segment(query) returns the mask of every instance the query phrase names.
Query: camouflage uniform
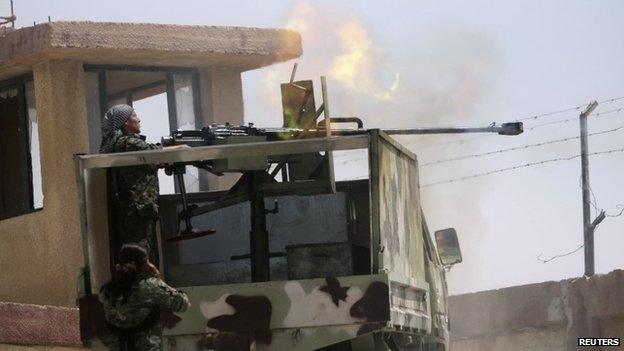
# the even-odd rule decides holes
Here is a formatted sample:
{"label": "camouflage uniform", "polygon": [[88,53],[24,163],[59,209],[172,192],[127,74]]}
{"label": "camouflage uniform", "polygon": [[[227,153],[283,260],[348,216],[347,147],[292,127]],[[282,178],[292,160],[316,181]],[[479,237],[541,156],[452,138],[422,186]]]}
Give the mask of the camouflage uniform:
{"label": "camouflage uniform", "polygon": [[[157,171],[157,167],[153,165],[142,165],[114,168],[117,191],[117,197],[113,204],[115,238],[116,238],[118,248],[127,243],[138,243],[147,249],[150,261],[158,267],[158,248],[156,234],[156,222],[158,218],[158,203],[159,187]],[[122,135],[113,143],[111,152],[124,152],[160,149],[160,145],[145,142],[143,136],[131,133]]]}
{"label": "camouflage uniform", "polygon": [[156,351],[162,349],[162,322],[160,318],[160,307],[175,312],[184,312],[190,305],[186,294],[169,286],[161,280],[144,274],[139,279],[131,288],[125,300],[121,296],[114,300],[110,300],[107,296],[105,287],[103,293],[99,295],[102,303],[106,320],[114,333],[120,335],[119,330],[131,334],[104,341],[110,350],[122,350],[126,349],[122,344],[126,341],[130,343],[128,350],[145,351]]}

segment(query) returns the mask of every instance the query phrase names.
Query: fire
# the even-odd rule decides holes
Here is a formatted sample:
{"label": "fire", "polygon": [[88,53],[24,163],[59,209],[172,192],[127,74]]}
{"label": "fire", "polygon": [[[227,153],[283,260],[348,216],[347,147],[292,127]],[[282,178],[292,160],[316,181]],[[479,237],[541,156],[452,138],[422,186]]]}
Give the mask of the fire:
{"label": "fire", "polygon": [[373,71],[378,68],[374,65],[375,56],[373,44],[368,35],[364,27],[358,22],[354,20],[350,20],[343,25],[339,32],[339,36],[342,52],[333,59],[332,76],[348,88],[358,93],[369,95],[377,99],[384,101],[392,100],[399,87],[399,75],[395,72],[393,82],[388,89],[381,88],[374,78]]}
{"label": "fire", "polygon": [[[296,79],[317,79],[322,75],[328,76],[332,91],[341,91],[347,96],[387,102],[395,99],[399,88],[399,73],[389,72],[387,62],[381,54],[381,47],[373,42],[361,22],[342,13],[323,11],[308,1],[298,3],[294,6],[284,24],[285,28],[301,33],[304,55],[296,61],[299,63]],[[265,69],[261,80],[266,92],[265,101],[275,111],[281,107],[279,85],[287,81],[293,68],[292,63],[277,65]]]}

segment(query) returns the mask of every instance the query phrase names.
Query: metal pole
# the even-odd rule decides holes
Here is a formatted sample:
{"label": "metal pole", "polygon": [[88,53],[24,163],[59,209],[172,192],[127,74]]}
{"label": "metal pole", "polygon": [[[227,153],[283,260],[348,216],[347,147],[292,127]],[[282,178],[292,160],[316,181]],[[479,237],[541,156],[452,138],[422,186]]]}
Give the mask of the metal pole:
{"label": "metal pole", "polygon": [[[331,123],[331,118],[329,108],[329,104],[327,84],[326,76],[321,76],[322,97],[323,101],[323,111],[325,119],[324,125],[325,129],[325,136],[329,138],[332,136]],[[328,169],[327,172],[330,178],[329,181],[330,187],[329,191],[332,193],[336,192],[334,177],[334,170],[333,155],[332,151],[328,150],[326,152],[326,160]]]}
{"label": "metal pole", "polygon": [[262,282],[270,280],[269,239],[269,234],[266,228],[266,210],[264,202],[264,195],[261,187],[263,179],[263,171],[252,171],[248,173],[251,179],[250,209],[251,217],[250,246],[250,257],[252,282]]}
{"label": "metal pole", "polygon": [[589,174],[588,156],[587,129],[587,117],[595,108],[598,105],[596,101],[592,101],[580,115],[580,133],[581,155],[581,170],[583,213],[584,250],[585,276],[593,276],[595,271],[594,268],[594,227],[591,222],[590,215],[590,207]]}
{"label": "metal pole", "polygon": [[83,284],[81,294],[92,294],[91,279],[89,246],[87,202],[86,193],[87,192],[85,178],[85,171],[80,156],[85,154],[74,154],[75,170],[75,174],[77,185],[80,222],[81,226],[81,231],[83,255],[83,263],[82,274]]}

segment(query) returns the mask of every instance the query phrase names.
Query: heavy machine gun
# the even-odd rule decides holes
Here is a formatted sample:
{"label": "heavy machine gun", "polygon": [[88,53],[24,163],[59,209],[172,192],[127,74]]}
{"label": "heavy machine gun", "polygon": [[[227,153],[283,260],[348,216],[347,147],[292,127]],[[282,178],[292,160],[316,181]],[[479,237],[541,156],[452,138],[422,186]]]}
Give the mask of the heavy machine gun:
{"label": "heavy machine gun", "polygon": [[[182,201],[182,209],[178,214],[178,222],[185,221],[186,229],[169,241],[185,240],[215,233],[213,230],[193,231],[190,218],[247,201],[251,204],[251,229],[250,233],[252,281],[268,281],[269,261],[268,233],[266,229],[266,215],[279,211],[277,202],[272,210],[265,209],[264,197],[271,196],[335,193],[333,161],[331,152],[319,153],[308,153],[266,157],[245,157],[186,163],[174,163],[167,174],[175,174]],[[282,100],[284,115],[284,128],[259,128],[252,125],[213,125],[197,130],[180,130],[162,138],[163,146],[184,144],[193,147],[272,141],[316,138],[367,134],[372,130],[364,129],[362,121],[355,117],[331,118],[328,112],[326,87],[323,83],[323,103],[317,111],[314,101],[312,81],[301,81],[282,84]],[[209,171],[217,176],[232,172],[243,173],[238,182],[217,201],[200,206],[188,204],[183,178],[187,164]],[[497,133],[501,135],[517,135],[523,132],[522,122],[510,122],[499,126],[492,124],[486,127],[474,128],[451,127],[443,128],[382,129],[384,133],[391,135],[439,134],[454,133]],[[331,128],[334,124],[356,123],[357,128],[345,129]],[[325,119],[317,121],[323,113]]]}

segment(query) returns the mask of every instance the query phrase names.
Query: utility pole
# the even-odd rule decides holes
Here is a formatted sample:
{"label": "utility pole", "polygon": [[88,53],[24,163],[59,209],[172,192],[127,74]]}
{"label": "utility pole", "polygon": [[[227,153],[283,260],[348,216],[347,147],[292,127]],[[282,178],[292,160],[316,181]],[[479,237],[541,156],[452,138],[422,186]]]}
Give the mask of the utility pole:
{"label": "utility pole", "polygon": [[593,276],[595,271],[594,258],[594,229],[605,217],[604,211],[591,223],[589,177],[588,152],[588,146],[587,137],[588,133],[587,126],[587,118],[598,105],[597,101],[592,101],[580,115],[580,133],[581,155],[581,172],[582,190],[584,249],[585,276]]}

